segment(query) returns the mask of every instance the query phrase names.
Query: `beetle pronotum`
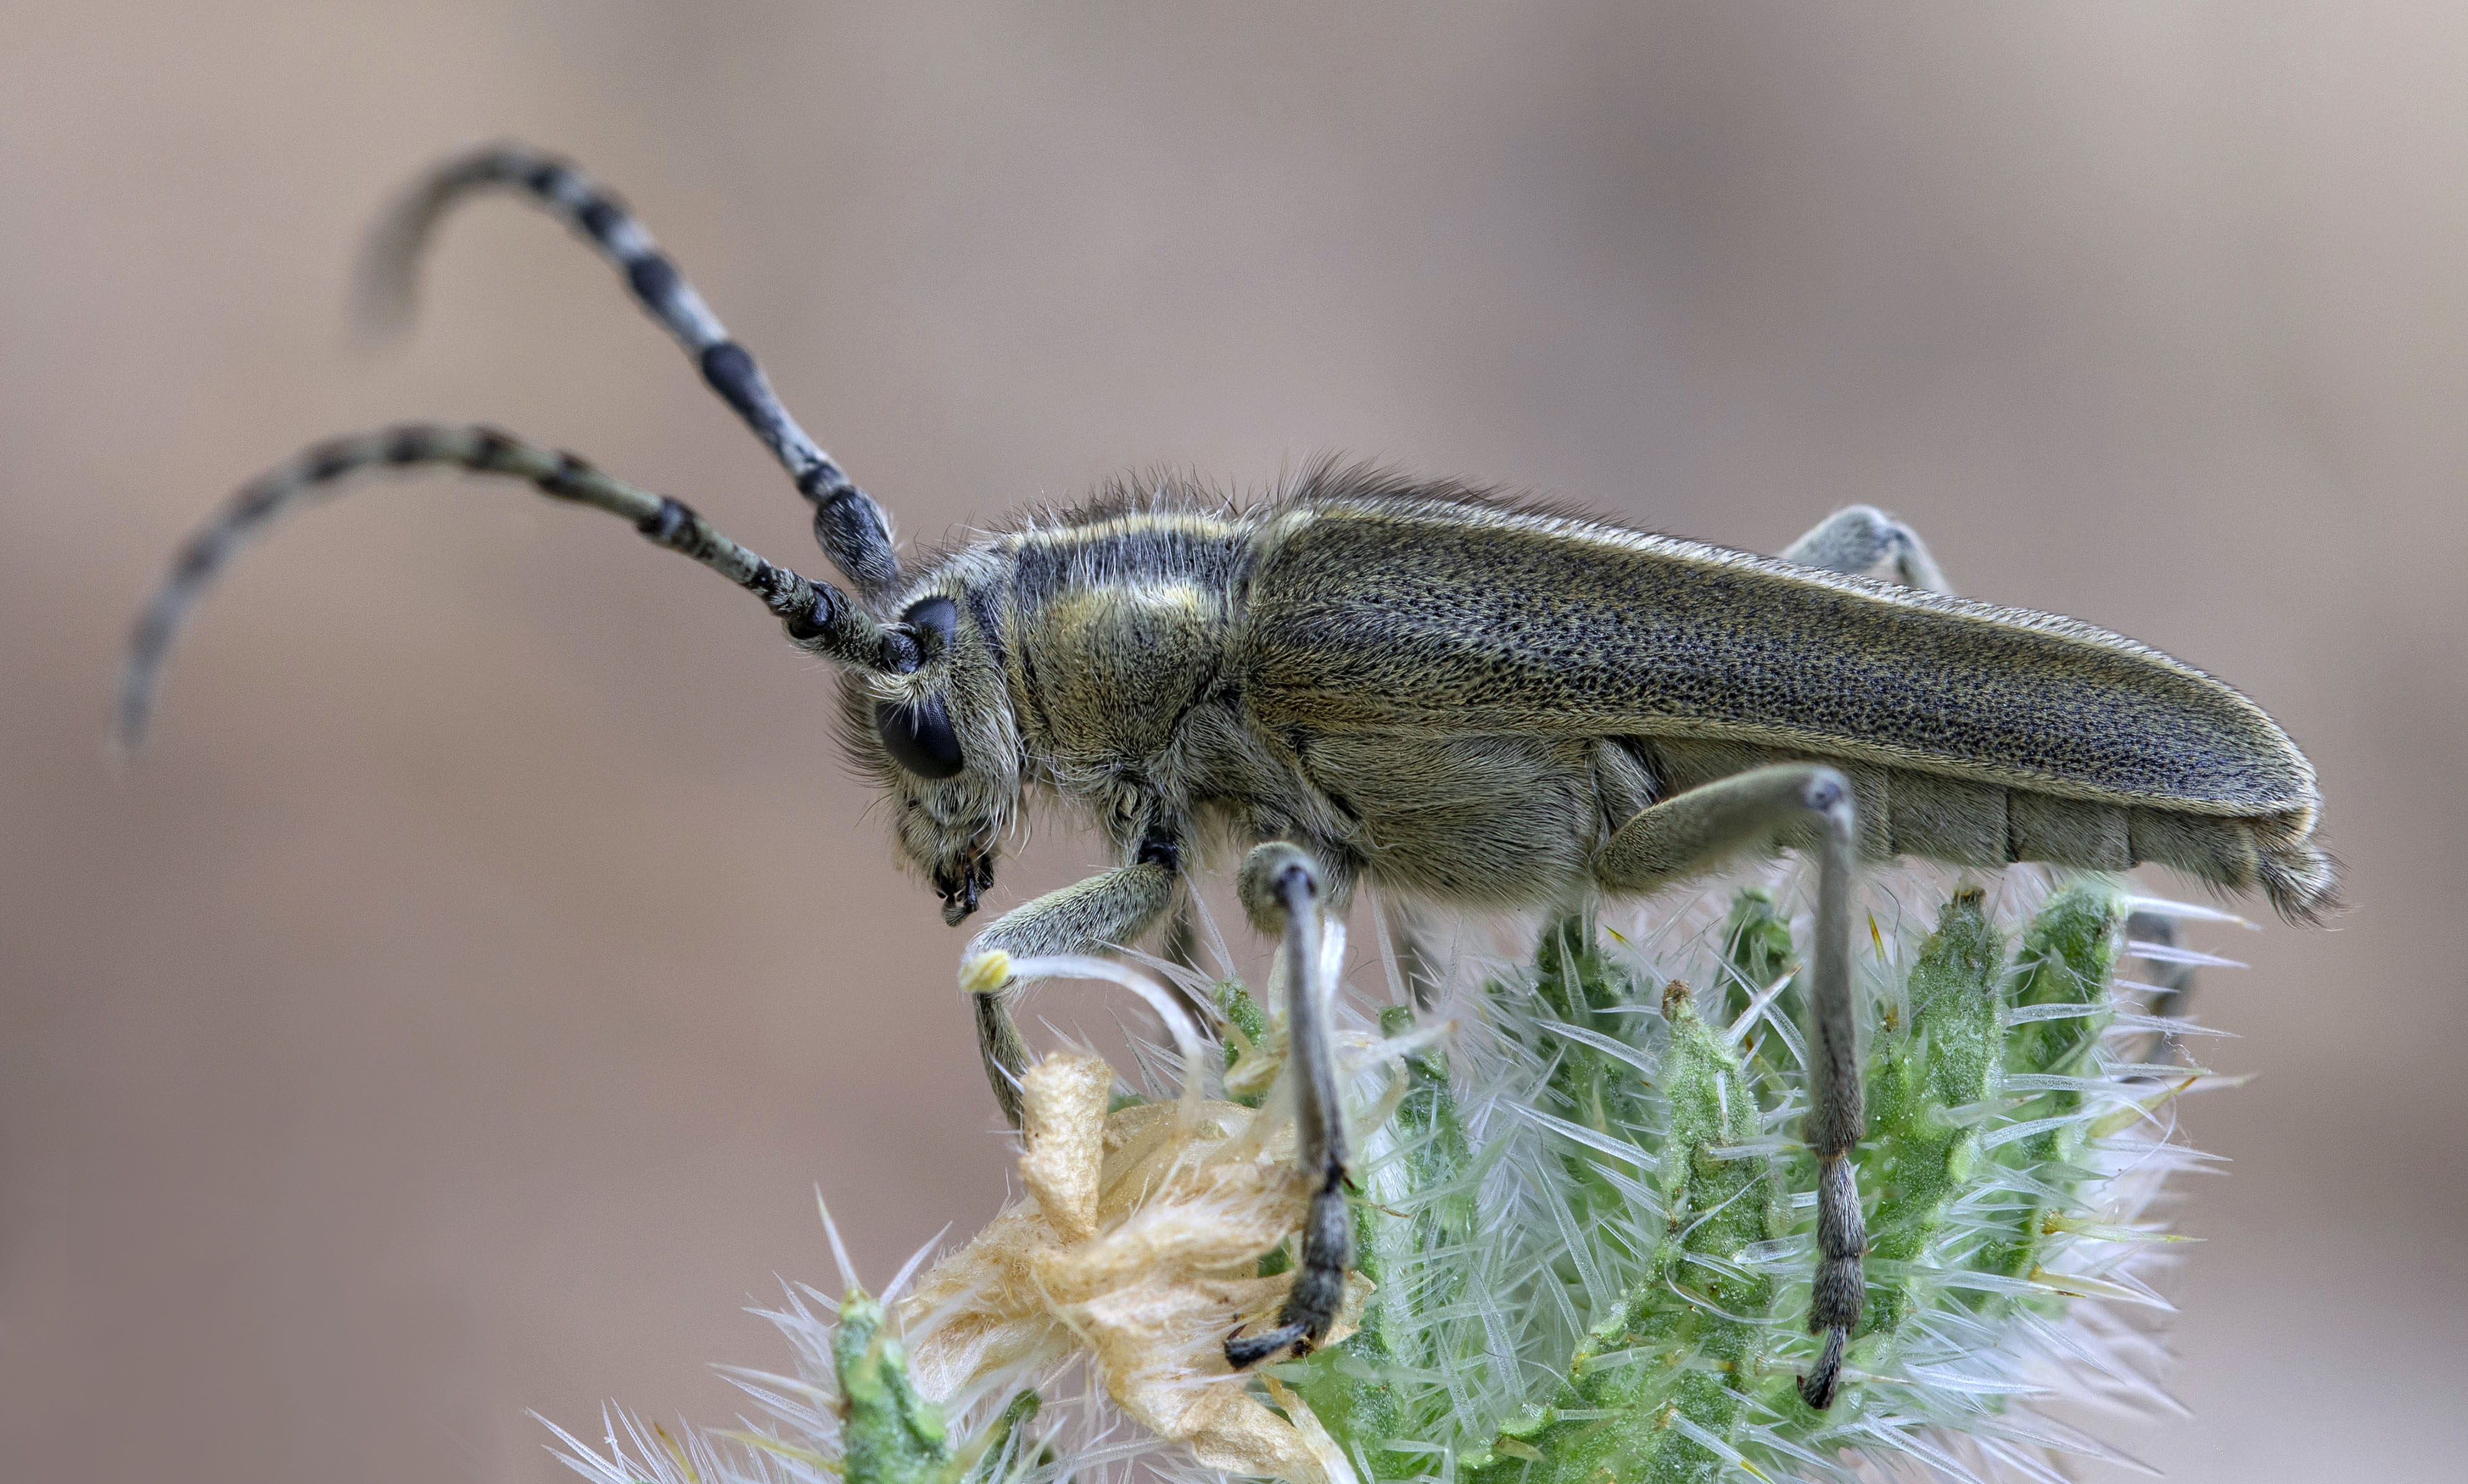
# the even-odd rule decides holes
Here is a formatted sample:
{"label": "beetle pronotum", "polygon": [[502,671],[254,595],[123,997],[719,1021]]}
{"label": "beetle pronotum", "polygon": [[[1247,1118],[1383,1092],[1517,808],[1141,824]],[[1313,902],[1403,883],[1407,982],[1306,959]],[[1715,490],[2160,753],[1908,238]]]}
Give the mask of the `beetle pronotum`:
{"label": "beetle pronotum", "polygon": [[1634,531],[1448,484],[1322,464],[1267,502],[1237,507],[1183,482],[1117,489],[1076,512],[1035,514],[910,571],[901,565],[882,512],[788,416],[759,369],[622,205],[561,160],[503,145],[447,163],[406,196],[379,236],[371,281],[380,304],[404,302],[418,251],[447,208],[478,190],[507,189],[556,214],[597,248],[791,475],[850,593],[763,560],[677,501],[644,492],[564,455],[490,430],[406,426],[320,445],[253,483],[191,540],[138,625],[120,699],[121,740],[140,739],[169,646],[196,598],[245,537],[358,469],[442,464],[527,481],[547,496],[606,510],[761,597],[794,643],[841,666],[848,748],[891,802],[901,856],[934,884],[954,925],[977,909],[1007,831],[1033,790],[1080,806],[1109,843],[1110,868],[1009,911],[976,936],[964,962],[990,1083],[1013,1122],[1027,1052],[1012,1019],[1011,958],[1120,950],[1176,914],[1194,866],[1223,846],[1245,847],[1240,893],[1256,927],[1284,937],[1303,1169],[1312,1192],[1296,1279],[1275,1328],[1225,1341],[1235,1367],[1317,1343],[1331,1324],[1350,1261],[1345,1144],[1318,1005],[1320,922],[1366,880],[1402,901],[1485,907],[1555,906],[1588,893],[1643,894],[1778,844],[1813,853],[1819,882],[1809,995],[1812,1105],[1801,1133],[1819,1162],[1819,1234],[1809,1326],[1823,1341],[1800,1395],[1828,1407],[1862,1301],[1864,1235],[1849,1160],[1863,1123],[1849,981],[1850,887],[1857,862],[1907,855],[1989,869],[2019,860],[2112,871],[2157,861],[2310,921],[2332,902],[2332,868],[2313,840],[2318,799],[2310,765],[2265,713],[2228,687],[2147,647],[2075,621],[1952,597],[1915,533],[1868,507],[1841,510],[1775,559]]}

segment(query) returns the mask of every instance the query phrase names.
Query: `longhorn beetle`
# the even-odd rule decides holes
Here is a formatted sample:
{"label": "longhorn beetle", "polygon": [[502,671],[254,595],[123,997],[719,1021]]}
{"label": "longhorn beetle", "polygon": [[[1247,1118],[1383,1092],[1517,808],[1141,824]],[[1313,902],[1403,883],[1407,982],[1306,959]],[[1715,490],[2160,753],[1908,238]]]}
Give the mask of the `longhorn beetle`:
{"label": "longhorn beetle", "polygon": [[1273,1328],[1224,1343],[1235,1368],[1318,1343],[1331,1326],[1351,1261],[1344,1138],[1320,1006],[1320,922],[1366,880],[1401,901],[1494,908],[1552,907],[1590,893],[1643,894],[1777,845],[1813,853],[1818,880],[1809,987],[1811,1104],[1801,1134],[1819,1163],[1818,1254],[1808,1324],[1821,1356],[1798,1384],[1807,1405],[1829,1407],[1862,1296],[1863,1223],[1849,1153],[1863,1128],[1849,967],[1855,865],[1907,855],[1976,868],[2030,860],[2110,872],[2157,861],[2230,891],[2261,890],[2284,917],[2311,922],[2333,904],[2333,869],[2315,842],[2315,773],[2281,729],[2236,690],[2143,645],[2072,620],[1953,597],[1917,535],[1869,507],[1841,510],[1775,559],[1633,531],[1468,487],[1322,463],[1268,501],[1238,507],[1183,479],[1120,485],[1076,512],[1042,512],[904,569],[882,511],[789,417],[761,371],[624,206],[562,160],[507,144],[446,163],[403,197],[375,240],[364,304],[406,308],[417,255],[446,210],[470,194],[502,188],[554,214],[597,249],[795,481],[823,549],[853,592],[778,567],[727,538],[692,509],[498,431],[411,425],[318,445],[248,486],[188,543],[136,628],[119,703],[121,742],[141,739],[169,646],[200,593],[246,537],[362,468],[443,465],[526,481],[549,497],[606,510],[756,595],[797,645],[840,666],[844,743],[891,804],[899,855],[933,883],[954,926],[978,909],[1007,830],[1033,790],[1079,805],[1108,842],[1110,868],[1005,913],[972,940],[963,966],[994,1099],[1016,1125],[1028,1052],[1013,1021],[1011,957],[1120,950],[1186,908],[1189,872],[1216,848],[1246,846],[1240,891],[1255,927],[1283,937],[1308,1209],[1296,1279]]}

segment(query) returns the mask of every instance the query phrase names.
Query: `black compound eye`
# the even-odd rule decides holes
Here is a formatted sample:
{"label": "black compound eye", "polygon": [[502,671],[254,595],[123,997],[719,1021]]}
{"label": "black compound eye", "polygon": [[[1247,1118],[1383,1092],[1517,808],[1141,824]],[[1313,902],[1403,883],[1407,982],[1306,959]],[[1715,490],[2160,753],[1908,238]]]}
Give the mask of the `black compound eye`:
{"label": "black compound eye", "polygon": [[942,597],[928,597],[916,602],[902,615],[902,622],[922,637],[931,635],[931,641],[923,646],[930,656],[949,651],[956,629],[956,607],[951,600]]}
{"label": "black compound eye", "polygon": [[941,696],[929,696],[914,703],[878,702],[874,713],[878,732],[894,760],[904,769],[923,778],[935,780],[952,778],[963,769],[964,761],[961,747]]}

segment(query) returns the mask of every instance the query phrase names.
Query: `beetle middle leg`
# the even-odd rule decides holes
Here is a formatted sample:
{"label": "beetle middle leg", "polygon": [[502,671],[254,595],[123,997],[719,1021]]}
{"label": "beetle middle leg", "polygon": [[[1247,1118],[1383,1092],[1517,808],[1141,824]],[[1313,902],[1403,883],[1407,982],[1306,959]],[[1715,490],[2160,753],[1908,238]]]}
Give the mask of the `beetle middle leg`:
{"label": "beetle middle leg", "polygon": [[1863,1128],[1862,1092],[1850,986],[1850,887],[1859,833],[1851,783],[1836,768],[1815,764],[1786,764],[1753,769],[1689,789],[1641,811],[1616,832],[1596,859],[1595,876],[1605,890],[1641,893],[1718,867],[1745,853],[1771,845],[1788,831],[1794,844],[1814,826],[1818,882],[1809,994],[1811,1106],[1802,1123],[1802,1138],[1818,1159],[1818,1253],[1807,1327],[1824,1339],[1817,1365],[1799,1379],[1799,1392],[1808,1405],[1821,1410],[1832,1404],[1849,1332],[1862,1310],[1865,1233],[1851,1154]]}
{"label": "beetle middle leg", "polygon": [[1417,1012],[1429,1013],[1436,1007],[1447,984],[1447,964],[1439,954],[1431,926],[1421,912],[1411,906],[1383,899],[1381,903],[1382,921],[1396,959],[1396,969]]}
{"label": "beetle middle leg", "polygon": [[1304,851],[1291,844],[1271,841],[1251,851],[1238,877],[1240,895],[1255,929],[1282,932],[1288,994],[1288,1057],[1298,1133],[1297,1165],[1313,1186],[1294,1277],[1275,1327],[1253,1336],[1230,1335],[1223,1347],[1228,1365],[1242,1371],[1291,1348],[1306,1354],[1326,1336],[1341,1305],[1352,1256],[1351,1214],[1346,1199],[1347,1154],[1334,1058],[1322,996],[1322,871]]}
{"label": "beetle middle leg", "polygon": [[1160,947],[1160,955],[1170,964],[1193,973],[1203,973],[1197,918],[1189,902],[1185,901],[1175,909],[1170,918]]}
{"label": "beetle middle leg", "polygon": [[1009,1007],[1023,986],[1008,974],[982,971],[991,955],[1000,953],[1015,958],[1063,954],[1110,954],[1144,934],[1173,902],[1179,875],[1170,860],[1151,858],[1117,867],[1029,902],[996,919],[974,939],[963,958],[961,982],[971,990],[981,1056],[995,1098],[1009,1123],[1017,1129],[1023,1118],[1019,1079],[1032,1060]]}

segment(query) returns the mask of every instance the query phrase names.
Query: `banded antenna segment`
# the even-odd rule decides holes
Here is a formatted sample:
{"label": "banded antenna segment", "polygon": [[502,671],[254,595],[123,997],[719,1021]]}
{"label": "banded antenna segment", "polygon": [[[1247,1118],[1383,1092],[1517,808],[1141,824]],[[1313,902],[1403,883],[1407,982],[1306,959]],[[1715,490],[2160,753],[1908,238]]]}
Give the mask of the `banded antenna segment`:
{"label": "banded antenna segment", "polygon": [[750,353],[730,337],[724,326],[620,199],[559,157],[515,143],[498,143],[447,161],[405,192],[380,221],[364,259],[356,291],[358,317],[365,330],[381,336],[400,331],[413,309],[419,259],[445,215],[466,196],[486,190],[510,190],[561,219],[619,270],[635,300],[687,351],[703,378],[769,449],[811,506],[817,541],[869,605],[881,608],[897,597],[903,580],[887,516],[788,412]]}
{"label": "banded antenna segment", "polygon": [[191,537],[145,609],[130,641],[119,696],[113,738],[123,750],[134,750],[148,730],[169,652],[199,599],[238,552],[282,515],[335,493],[346,477],[366,470],[438,465],[527,483],[544,496],[617,514],[654,544],[696,560],[760,599],[799,647],[849,666],[891,674],[914,671],[921,656],[906,628],[881,624],[834,587],[775,565],[731,539],[684,503],[637,489],[600,471],[579,458],[489,429],[410,424],[319,445],[249,484]]}

